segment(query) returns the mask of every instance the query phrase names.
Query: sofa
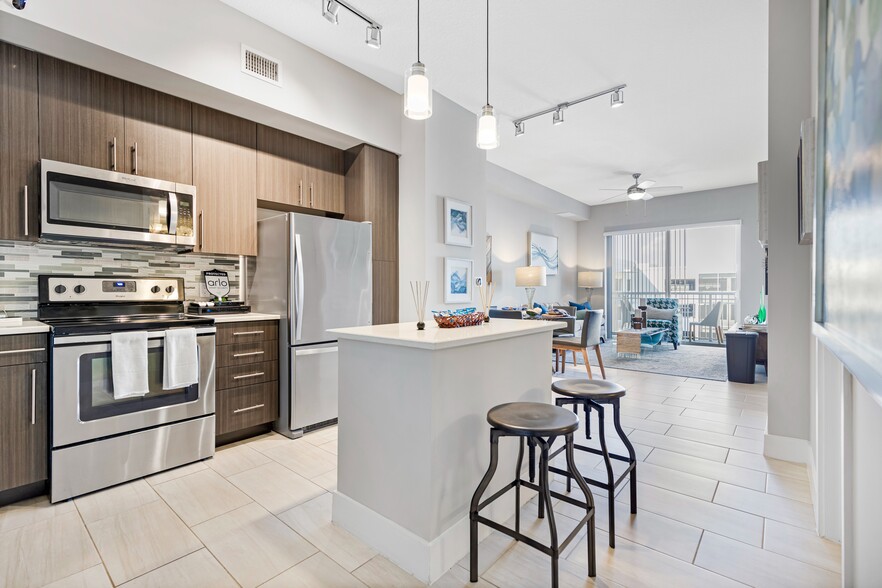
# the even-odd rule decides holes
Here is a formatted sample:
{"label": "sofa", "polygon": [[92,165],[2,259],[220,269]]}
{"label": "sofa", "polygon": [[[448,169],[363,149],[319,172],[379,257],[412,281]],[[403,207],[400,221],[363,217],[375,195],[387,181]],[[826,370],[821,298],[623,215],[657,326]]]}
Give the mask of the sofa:
{"label": "sofa", "polygon": [[[661,328],[665,329],[665,336],[663,340],[671,342],[676,350],[680,344],[681,338],[679,323],[679,305],[677,300],[672,298],[647,298],[643,303],[648,307],[645,311],[646,323],[646,328]],[[657,309],[662,312],[653,312]],[[671,318],[662,318],[663,315]]]}

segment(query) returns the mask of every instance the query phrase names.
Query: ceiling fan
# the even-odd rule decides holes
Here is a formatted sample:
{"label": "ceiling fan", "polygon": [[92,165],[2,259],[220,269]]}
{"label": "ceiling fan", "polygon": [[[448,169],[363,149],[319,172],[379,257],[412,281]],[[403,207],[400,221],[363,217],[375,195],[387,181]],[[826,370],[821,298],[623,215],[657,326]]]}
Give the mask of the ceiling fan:
{"label": "ceiling fan", "polygon": [[655,192],[674,190],[681,190],[684,186],[655,186],[656,182],[653,180],[646,180],[640,181],[641,173],[633,173],[634,184],[630,186],[623,192],[621,188],[609,189],[600,189],[603,191],[615,191],[619,193],[602,201],[603,203],[626,195],[631,200],[642,200],[647,201],[655,197],[647,191],[650,187]]}

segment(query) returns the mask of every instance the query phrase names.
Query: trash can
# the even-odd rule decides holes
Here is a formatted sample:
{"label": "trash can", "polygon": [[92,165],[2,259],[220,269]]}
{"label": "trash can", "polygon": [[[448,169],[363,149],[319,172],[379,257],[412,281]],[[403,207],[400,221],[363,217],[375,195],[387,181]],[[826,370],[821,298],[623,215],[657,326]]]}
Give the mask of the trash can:
{"label": "trash can", "polygon": [[742,331],[726,332],[726,345],[728,380],[734,382],[755,384],[756,349],[759,333]]}

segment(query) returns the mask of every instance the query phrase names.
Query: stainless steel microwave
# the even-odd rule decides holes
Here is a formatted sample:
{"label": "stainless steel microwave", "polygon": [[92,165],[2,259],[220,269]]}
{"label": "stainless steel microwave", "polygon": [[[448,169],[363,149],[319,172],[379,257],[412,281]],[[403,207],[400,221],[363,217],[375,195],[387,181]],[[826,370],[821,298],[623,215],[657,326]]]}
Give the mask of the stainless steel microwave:
{"label": "stainless steel microwave", "polygon": [[196,244],[194,213],[196,209],[196,192],[193,186],[43,159],[41,163],[42,197],[41,206],[41,239],[125,244],[143,247],[167,248],[182,251],[192,250]]}

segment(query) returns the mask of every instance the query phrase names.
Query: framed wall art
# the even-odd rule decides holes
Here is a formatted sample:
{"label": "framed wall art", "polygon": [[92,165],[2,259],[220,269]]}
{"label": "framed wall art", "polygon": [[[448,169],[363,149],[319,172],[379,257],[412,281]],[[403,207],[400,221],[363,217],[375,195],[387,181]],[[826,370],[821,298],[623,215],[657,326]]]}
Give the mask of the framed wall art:
{"label": "framed wall art", "polygon": [[554,236],[533,232],[529,232],[530,254],[530,266],[546,266],[546,275],[556,275],[558,271],[559,260],[558,255],[558,238]]}
{"label": "framed wall art", "polygon": [[450,198],[444,198],[444,244],[471,247],[473,244],[473,211],[472,206],[464,202]]}
{"label": "framed wall art", "polygon": [[444,259],[444,278],[442,282],[444,289],[444,302],[448,304],[467,303],[472,302],[473,266],[473,261],[470,259],[452,258],[449,257]]}

